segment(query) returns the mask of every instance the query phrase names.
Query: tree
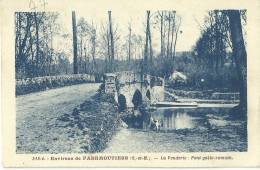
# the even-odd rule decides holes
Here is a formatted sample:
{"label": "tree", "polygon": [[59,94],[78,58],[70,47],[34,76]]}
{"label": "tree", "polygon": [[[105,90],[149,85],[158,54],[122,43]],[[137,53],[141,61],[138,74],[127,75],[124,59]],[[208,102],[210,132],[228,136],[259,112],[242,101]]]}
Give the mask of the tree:
{"label": "tree", "polygon": [[110,44],[110,50],[111,54],[110,63],[110,71],[112,71],[113,73],[114,69],[114,56],[115,58],[114,52],[115,48],[114,50],[114,37],[113,33],[112,24],[111,11],[108,11],[109,21],[109,28]]}
{"label": "tree", "polygon": [[97,73],[96,72],[97,67],[95,58],[96,52],[96,29],[93,25],[92,23],[92,29],[90,31],[92,48],[91,46],[91,52],[93,63],[93,70],[92,68],[93,73]]}
{"label": "tree", "polygon": [[72,22],[73,38],[73,57],[74,55],[73,60],[73,72],[74,74],[78,74],[78,70],[77,55],[77,33],[76,20],[76,16],[75,11],[72,11]]}
{"label": "tree", "polygon": [[[175,31],[177,34],[178,30],[178,28],[176,32],[176,24],[176,22],[175,24],[176,20],[176,11],[172,11],[172,20],[173,20],[171,28],[172,31],[171,34],[170,48],[169,52],[170,50],[169,54],[170,53],[169,55],[173,58],[173,55],[175,55],[173,51],[173,43],[174,35]],[[175,39],[177,42],[177,36],[176,34]]]}
{"label": "tree", "polygon": [[143,40],[142,36],[134,33],[132,33],[131,38],[131,57],[134,61],[135,60],[142,58],[143,52]]}
{"label": "tree", "polygon": [[145,39],[144,56],[144,60],[142,66],[142,71],[145,73],[149,72],[151,67],[153,55],[152,42],[151,38],[150,21],[150,12],[148,9],[147,13],[146,26]]}
{"label": "tree", "polygon": [[[39,65],[39,29],[37,17],[37,13],[35,11],[34,13],[34,18],[36,33],[36,67],[40,66]],[[37,68],[36,74],[38,77],[39,72]]]}
{"label": "tree", "polygon": [[[16,26],[15,48],[16,70],[16,78],[22,78],[53,75],[65,73],[66,70],[61,69],[59,66],[62,61],[58,58],[60,53],[64,52],[64,49],[60,51],[54,47],[54,43],[53,42],[60,33],[60,25],[58,21],[59,14],[56,12],[20,12],[16,14]],[[63,55],[64,58],[68,56]]]}
{"label": "tree", "polygon": [[105,59],[105,72],[109,72],[109,67],[111,55],[110,54],[110,43],[109,28],[105,27],[102,23],[101,28],[101,36],[99,37],[103,38],[101,40],[101,46],[104,47],[100,49],[100,51],[104,57]]}
{"label": "tree", "polygon": [[[105,26],[105,24],[101,24],[100,35],[101,39],[100,37],[99,43],[100,47],[97,52],[104,56],[105,61],[104,70],[106,72],[110,72],[112,71],[111,63],[113,63],[113,68],[116,68],[115,67],[115,61],[114,61],[120,47],[118,47],[120,36],[118,33],[118,27],[114,23],[110,23],[112,24],[111,27],[114,28],[112,34],[113,39],[114,57],[112,57],[112,48],[111,39],[110,24],[108,20],[108,22]],[[115,71],[114,69],[113,70]]]}
{"label": "tree", "polygon": [[179,32],[182,33],[182,31],[179,31],[179,29],[181,25],[181,18],[179,18],[179,22],[177,26],[175,23],[174,27],[176,27],[175,32],[175,36],[174,45],[172,53],[172,57],[174,60],[174,58],[176,54],[175,55],[176,51],[176,48],[177,40]]}
{"label": "tree", "polygon": [[132,39],[131,41],[132,35],[132,30],[131,25],[130,23],[128,28],[129,30],[128,46],[128,61],[130,65],[131,55],[131,49]]}
{"label": "tree", "polygon": [[16,37],[15,41],[16,45],[15,55],[16,53],[15,59],[16,57],[16,76],[26,77],[30,75],[29,74],[27,70],[27,66],[29,58],[29,54],[30,50],[27,42],[31,40],[30,37],[32,26],[32,21],[33,15],[30,13],[16,13]]}
{"label": "tree", "polygon": [[170,41],[171,27],[172,16],[170,12],[168,12],[168,18],[167,16],[168,24],[168,29],[167,33],[168,31],[167,36],[167,46],[166,53],[167,59],[169,57],[170,51]]}
{"label": "tree", "polygon": [[158,11],[157,19],[159,19],[160,25],[160,29],[159,27],[160,31],[160,54],[162,58],[164,55],[165,46],[164,41],[165,37],[164,24],[165,26],[164,19],[164,13],[166,12],[162,11]]}
{"label": "tree", "polygon": [[160,67],[161,70],[159,71],[163,73],[163,77],[168,78],[170,78],[169,77],[173,71],[174,67],[174,61],[175,51],[179,32],[180,33],[179,29],[181,24],[181,17],[179,17],[176,13],[176,11],[158,11],[156,16],[155,19],[155,25],[157,25],[160,32],[160,45],[161,43],[160,50],[160,55],[162,62],[161,64],[164,66]]}
{"label": "tree", "polygon": [[[88,39],[86,38],[91,37],[91,30],[92,28],[85,19],[81,17],[78,22],[77,25],[77,36],[80,41],[78,43],[79,48],[78,49],[78,58],[79,60],[78,65],[78,69],[79,73],[86,72],[86,55],[84,58],[83,55],[83,51],[85,47],[88,40]],[[83,63],[84,61],[85,63]]]}
{"label": "tree", "polygon": [[228,10],[228,15],[230,27],[232,45],[233,47],[233,55],[236,64],[237,70],[241,84],[240,85],[240,102],[239,106],[243,114],[244,117],[247,110],[247,54],[243,37],[242,27],[241,24],[241,20],[240,11],[236,10]]}
{"label": "tree", "polygon": [[229,42],[229,27],[226,14],[225,15],[225,11],[214,10],[209,12],[205,22],[204,29],[203,31],[202,29],[202,36],[197,43],[196,48],[197,48],[198,56],[201,56],[201,58],[206,64],[208,68],[212,69],[212,71],[214,71],[218,74],[219,69],[224,66],[224,61],[227,51],[227,49],[230,43]]}
{"label": "tree", "polygon": [[44,20],[44,24],[42,24],[44,37],[45,49],[42,51],[45,53],[46,63],[46,68],[47,66],[48,70],[46,70],[47,75],[50,75],[55,74],[55,65],[59,64],[56,62],[60,61],[55,54],[54,56],[54,50],[53,45],[54,37],[59,34],[60,29],[60,25],[56,23],[58,22],[57,21],[59,14],[54,12],[52,13],[44,14],[41,18],[42,23]]}

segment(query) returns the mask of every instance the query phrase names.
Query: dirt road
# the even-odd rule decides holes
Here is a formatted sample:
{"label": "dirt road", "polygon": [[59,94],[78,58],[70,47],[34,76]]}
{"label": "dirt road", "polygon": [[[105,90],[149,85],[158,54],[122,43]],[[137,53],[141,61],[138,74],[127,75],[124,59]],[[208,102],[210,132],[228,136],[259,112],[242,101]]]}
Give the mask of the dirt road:
{"label": "dirt road", "polygon": [[77,146],[77,142],[83,141],[73,138],[69,138],[70,133],[69,130],[61,126],[57,122],[57,118],[66,113],[70,114],[76,106],[80,104],[90,97],[96,93],[100,84],[80,84],[82,85],[77,85],[44,91],[16,97],[16,137],[17,153],[62,153],[77,152],[80,148],[80,144]]}

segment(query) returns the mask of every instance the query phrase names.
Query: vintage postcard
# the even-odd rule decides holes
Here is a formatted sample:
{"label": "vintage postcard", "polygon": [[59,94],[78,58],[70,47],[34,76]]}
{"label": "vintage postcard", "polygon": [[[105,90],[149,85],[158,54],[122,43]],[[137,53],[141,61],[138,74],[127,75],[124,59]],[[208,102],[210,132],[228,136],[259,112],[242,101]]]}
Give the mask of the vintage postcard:
{"label": "vintage postcard", "polygon": [[109,1],[95,0],[0,0],[2,81],[2,101],[4,166],[9,167],[255,167],[260,166],[260,58],[260,36],[260,0],[231,0],[233,1],[217,0],[208,1],[202,0],[191,1],[187,0],[113,0]]}

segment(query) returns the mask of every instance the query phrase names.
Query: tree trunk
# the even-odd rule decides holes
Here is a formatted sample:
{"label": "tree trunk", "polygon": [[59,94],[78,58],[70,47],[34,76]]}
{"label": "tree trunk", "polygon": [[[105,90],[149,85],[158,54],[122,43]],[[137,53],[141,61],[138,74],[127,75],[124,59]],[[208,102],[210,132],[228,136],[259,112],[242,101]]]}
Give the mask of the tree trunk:
{"label": "tree trunk", "polygon": [[114,39],[113,35],[112,24],[111,11],[108,11],[109,19],[109,28],[110,38],[111,52],[111,64],[110,62],[111,68],[112,73],[114,70]]}
{"label": "tree trunk", "polygon": [[[149,20],[148,30],[148,34],[149,48],[150,52],[149,50],[149,57],[150,55],[149,60],[149,65],[148,63],[150,69],[153,64],[153,51],[152,44],[151,33],[150,26],[150,22]],[[150,21],[150,18],[149,19]]]}
{"label": "tree trunk", "polygon": [[106,34],[107,40],[107,51],[106,66],[106,73],[108,71],[109,73],[111,69],[110,68],[111,59],[110,44],[109,29],[108,29]]}
{"label": "tree trunk", "polygon": [[147,73],[148,67],[147,69],[148,65],[148,51],[149,35],[149,25],[150,11],[147,11],[147,17],[146,32],[146,37],[144,51],[144,61],[142,65],[142,69],[143,67],[142,71],[145,73]]}
{"label": "tree trunk", "polygon": [[170,56],[172,59],[173,55],[173,40],[174,36],[175,24],[175,11],[173,14],[172,30],[171,35],[170,51]]}
{"label": "tree trunk", "polygon": [[87,60],[86,49],[86,45],[84,45],[84,56],[85,60],[84,65],[84,73],[87,74]]}
{"label": "tree trunk", "polygon": [[78,70],[77,55],[77,31],[76,22],[76,18],[75,11],[73,11],[72,14],[72,22],[73,38],[73,56],[74,54],[73,61],[73,72],[74,74],[78,74]]}
{"label": "tree trunk", "polygon": [[39,68],[40,70],[39,65],[39,27],[37,18],[37,14],[35,11],[34,14],[35,25],[36,33],[36,68],[37,72],[36,70],[36,75],[39,76]]}
{"label": "tree trunk", "polygon": [[31,72],[32,70],[31,76],[34,77],[35,77],[35,69],[34,58],[33,45],[32,32],[30,32],[29,36],[30,50],[31,54],[32,66],[31,64],[32,69]]}
{"label": "tree trunk", "polygon": [[168,23],[168,28],[167,41],[167,52],[166,50],[167,55],[166,53],[167,59],[169,57],[169,53],[170,43],[170,39],[171,25],[171,16],[170,11],[168,17],[169,17],[168,20],[169,18]]}
{"label": "tree trunk", "polygon": [[[52,27],[50,27],[50,32],[51,40],[51,44],[50,59],[50,68],[49,72],[50,76],[52,72],[51,66],[52,68],[52,61],[56,60],[54,59],[53,58],[53,50],[54,52],[53,45],[53,34]],[[54,62],[53,68],[53,72],[55,75],[55,64]]]}
{"label": "tree trunk", "polygon": [[19,53],[19,48],[21,45],[21,19],[19,11],[17,14],[16,12],[16,30],[15,45],[16,45],[15,48],[15,56],[17,62],[17,58]]}
{"label": "tree trunk", "polygon": [[26,59],[27,52],[25,51],[26,47],[26,43],[29,36],[30,29],[31,25],[31,15],[27,14],[26,17],[26,32],[23,39],[22,39],[20,34],[20,38],[19,45],[18,55],[19,61],[18,65],[19,64],[21,68],[22,73],[23,71],[23,77],[26,73],[26,63],[27,57]]}
{"label": "tree trunk", "polygon": [[164,13],[163,10],[161,14],[159,14],[161,18],[159,19],[161,19],[160,24],[161,24],[160,28],[160,32],[161,46],[161,57],[165,56],[164,55],[164,32],[163,34],[164,28],[163,30],[164,22]]}
{"label": "tree trunk", "polygon": [[82,64],[83,58],[83,44],[82,40],[83,41],[81,36],[80,41],[80,56],[79,69],[79,73],[82,73],[83,71],[82,72],[83,68],[82,69],[83,62]]}
{"label": "tree trunk", "polygon": [[234,57],[238,73],[239,78],[241,83],[240,84],[240,102],[239,106],[244,116],[246,116],[247,106],[247,55],[244,42],[243,36],[241,23],[240,12],[237,10],[229,10],[228,13],[230,28],[231,34],[231,38],[233,49],[233,57]]}
{"label": "tree trunk", "polygon": [[181,19],[180,22],[177,27],[175,34],[175,39],[174,43],[173,54],[172,53],[173,57],[172,56],[173,59],[174,61],[174,58],[176,54],[175,55],[176,51],[176,47],[178,36],[179,29],[181,24]]}
{"label": "tree trunk", "polygon": [[92,34],[93,38],[92,36],[92,53],[93,65],[93,69],[92,70],[95,75],[96,71],[96,68],[97,70],[96,65],[95,55],[96,51],[96,29],[93,36]]}
{"label": "tree trunk", "polygon": [[128,61],[130,65],[131,53],[131,25],[129,25],[129,38],[128,42],[129,40],[128,45]]}

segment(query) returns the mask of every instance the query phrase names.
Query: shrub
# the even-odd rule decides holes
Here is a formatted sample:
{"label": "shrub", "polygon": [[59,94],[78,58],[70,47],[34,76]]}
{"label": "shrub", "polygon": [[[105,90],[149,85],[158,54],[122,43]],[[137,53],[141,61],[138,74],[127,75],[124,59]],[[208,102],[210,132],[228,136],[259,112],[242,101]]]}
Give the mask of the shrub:
{"label": "shrub", "polygon": [[40,77],[21,79],[17,79],[16,82],[16,95],[21,95],[44,90],[53,88],[66,86],[83,83],[94,82],[95,80],[94,76],[85,74],[77,74],[75,75],[68,75],[50,76]]}

